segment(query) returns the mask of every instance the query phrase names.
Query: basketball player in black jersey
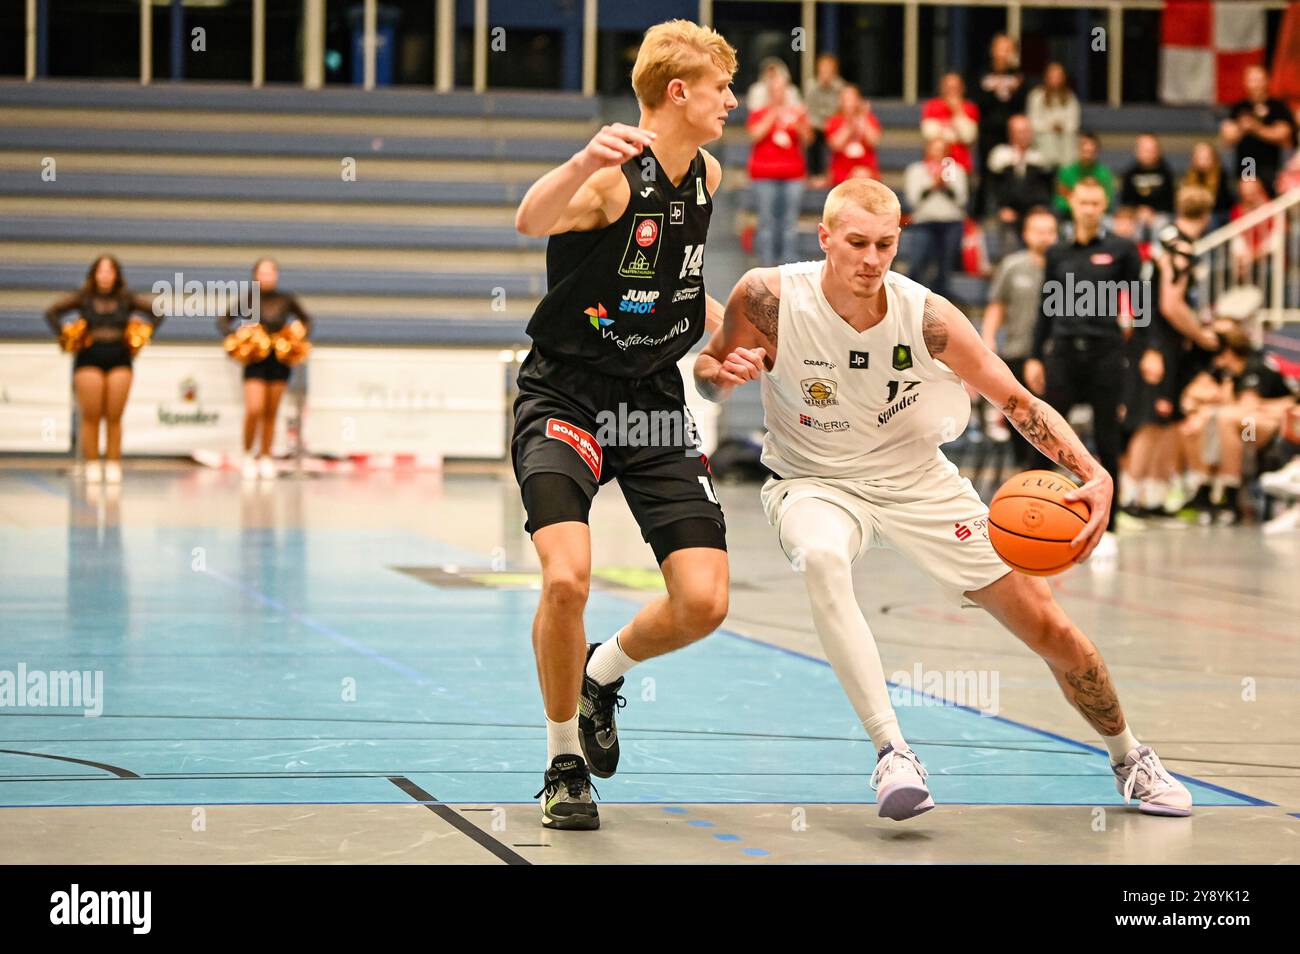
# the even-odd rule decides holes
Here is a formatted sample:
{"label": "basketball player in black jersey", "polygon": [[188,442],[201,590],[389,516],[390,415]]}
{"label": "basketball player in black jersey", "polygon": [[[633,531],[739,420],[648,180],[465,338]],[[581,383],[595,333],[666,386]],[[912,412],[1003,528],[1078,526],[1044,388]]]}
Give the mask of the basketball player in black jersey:
{"label": "basketball player in black jersey", "polygon": [[[245,365],[243,372],[245,411],[243,434],[244,459],[242,469],[244,478],[270,480],[277,476],[271,454],[278,408],[291,373],[291,367],[281,362],[274,349],[265,358]],[[253,278],[258,283],[259,311],[257,319],[271,336],[280,333],[291,321],[300,321],[308,333],[313,323],[294,295],[278,290],[279,267],[273,259],[261,258],[253,265]],[[228,314],[218,318],[218,327],[223,336],[231,333],[233,320]],[[260,455],[255,458],[252,449],[260,426]]]}
{"label": "basketball player in black jersey", "polygon": [[[614,716],[624,673],[639,661],[681,648],[715,630],[727,613],[728,570],[724,519],[688,412],[678,362],[703,335],[707,321],[720,322],[722,307],[704,295],[702,269],[713,194],[721,179],[720,163],[700,147],[721,137],[727,114],[738,104],[729,87],[736,68],[735,51],[713,30],[677,19],[647,31],[631,76],[642,111],[638,126],[605,125],[582,151],[532,185],[519,207],[515,226],[526,235],[547,235],[548,290],[527,328],[534,345],[519,373],[512,458],[544,580],[532,636],[548,725],[548,762],[540,797],[546,828],[598,829],[599,815],[591,795],[590,776],[611,777],[619,759]],[[667,595],[644,606],[630,623],[603,644],[587,646],[582,622],[591,572],[588,508],[599,487],[615,478],[663,572]],[[648,418],[663,426],[636,428]]]}
{"label": "basketball player in black jersey", "polygon": [[[81,289],[51,305],[45,312],[45,319],[56,336],[60,335],[62,315],[75,311],[84,322],[89,343],[77,352],[74,362],[73,382],[81,419],[81,440],[85,479],[93,484],[103,478],[107,483],[119,483],[122,477],[121,464],[122,418],[133,377],[133,353],[126,340],[126,328],[133,315],[140,316],[157,328],[163,320],[161,315],[154,315],[151,299],[132,295],[126,286],[119,262],[112,255],[101,255],[91,266]],[[105,422],[107,434],[106,461],[101,465],[99,450],[100,421]]]}

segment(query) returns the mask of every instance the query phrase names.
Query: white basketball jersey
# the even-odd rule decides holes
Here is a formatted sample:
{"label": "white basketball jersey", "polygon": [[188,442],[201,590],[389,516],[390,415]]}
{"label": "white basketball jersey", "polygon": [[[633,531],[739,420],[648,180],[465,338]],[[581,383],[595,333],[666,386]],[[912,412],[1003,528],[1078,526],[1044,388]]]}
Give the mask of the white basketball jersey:
{"label": "white basketball jersey", "polygon": [[806,476],[876,480],[888,485],[943,458],[938,446],[963,432],[970,417],[970,400],[960,380],[949,368],[929,355],[922,336],[922,320],[927,288],[893,271],[885,273],[886,313],[881,322],[859,334],[829,304],[821,288],[824,261],[782,264],[775,366],[761,379],[766,430],[762,462],[785,479]]}

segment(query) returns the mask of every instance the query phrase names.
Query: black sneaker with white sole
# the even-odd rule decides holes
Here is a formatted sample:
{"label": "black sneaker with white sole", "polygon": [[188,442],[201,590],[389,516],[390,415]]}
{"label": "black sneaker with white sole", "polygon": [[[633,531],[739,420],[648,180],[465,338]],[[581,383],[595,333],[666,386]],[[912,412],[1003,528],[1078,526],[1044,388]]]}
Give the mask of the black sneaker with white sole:
{"label": "black sneaker with white sole", "polygon": [[593,788],[584,758],[577,755],[562,754],[555,756],[545,774],[543,787],[534,797],[539,798],[543,814],[542,825],[547,828],[563,830],[594,830],[600,827],[598,808],[592,797]]}
{"label": "black sneaker with white sole", "polygon": [[[619,747],[615,716],[616,710],[626,705],[626,700],[619,692],[624,683],[623,677],[607,685],[601,685],[586,674],[584,669],[583,683],[578,709],[578,723],[582,748],[591,773],[600,778],[611,778],[616,770],[619,758]],[[599,644],[590,644],[587,656],[588,662]]]}

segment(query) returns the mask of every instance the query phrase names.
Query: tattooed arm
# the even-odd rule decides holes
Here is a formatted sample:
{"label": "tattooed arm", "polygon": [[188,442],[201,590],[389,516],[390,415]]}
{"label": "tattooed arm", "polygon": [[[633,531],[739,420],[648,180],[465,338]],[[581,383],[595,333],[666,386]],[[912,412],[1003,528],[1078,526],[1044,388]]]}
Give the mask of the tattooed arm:
{"label": "tattooed arm", "polygon": [[775,364],[780,278],[777,268],[759,268],[748,271],[733,290],[726,305],[721,327],[714,330],[711,339],[697,359],[694,370],[697,389],[710,401],[721,402],[728,397],[732,388],[758,378]]}
{"label": "tattooed arm", "polygon": [[1091,518],[1074,541],[1088,541],[1076,561],[1085,559],[1100,540],[1105,529],[1113,493],[1112,478],[1088,452],[1076,434],[1060,414],[1018,382],[1002,360],[987,348],[966,317],[946,299],[932,293],[927,296],[922,323],[923,338],[929,355],[940,360],[1002,411],[1017,430],[1043,454],[1086,482],[1078,490],[1067,495],[1066,500],[1084,500],[1091,509]]}

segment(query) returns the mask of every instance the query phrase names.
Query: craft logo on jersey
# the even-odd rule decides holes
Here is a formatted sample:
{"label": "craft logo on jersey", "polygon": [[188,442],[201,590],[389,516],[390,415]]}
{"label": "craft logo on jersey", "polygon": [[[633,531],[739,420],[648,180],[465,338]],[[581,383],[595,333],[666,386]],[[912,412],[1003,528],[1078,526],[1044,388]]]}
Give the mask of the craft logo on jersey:
{"label": "craft logo on jersey", "polygon": [[653,278],[661,241],[663,213],[642,214],[635,217],[618,275],[628,278]]}
{"label": "craft logo on jersey", "polygon": [[584,429],[558,419],[552,418],[547,420],[546,433],[548,438],[557,439],[571,446],[579,455],[598,480],[600,476],[603,452],[595,437]]}
{"label": "craft logo on jersey", "polygon": [[808,415],[800,414],[800,424],[807,427],[818,430],[832,432],[847,431],[851,429],[850,423],[846,421],[833,421],[825,422],[817,420]]}
{"label": "craft logo on jersey", "polygon": [[591,324],[593,328],[600,329],[613,323],[613,319],[607,318],[607,313],[602,304],[598,303],[593,307],[586,308],[584,313],[588,316]]}
{"label": "craft logo on jersey", "polygon": [[619,312],[638,314],[653,314],[660,292],[656,290],[629,289],[622,297],[619,307]]}
{"label": "craft logo on jersey", "polygon": [[911,368],[913,364],[910,346],[898,343],[893,351],[892,360],[892,366],[894,370],[901,371],[906,370]]}
{"label": "craft logo on jersey", "polygon": [[805,403],[814,407],[825,407],[838,404],[835,395],[835,382],[827,379],[813,378],[801,380],[801,385],[804,397]]}

